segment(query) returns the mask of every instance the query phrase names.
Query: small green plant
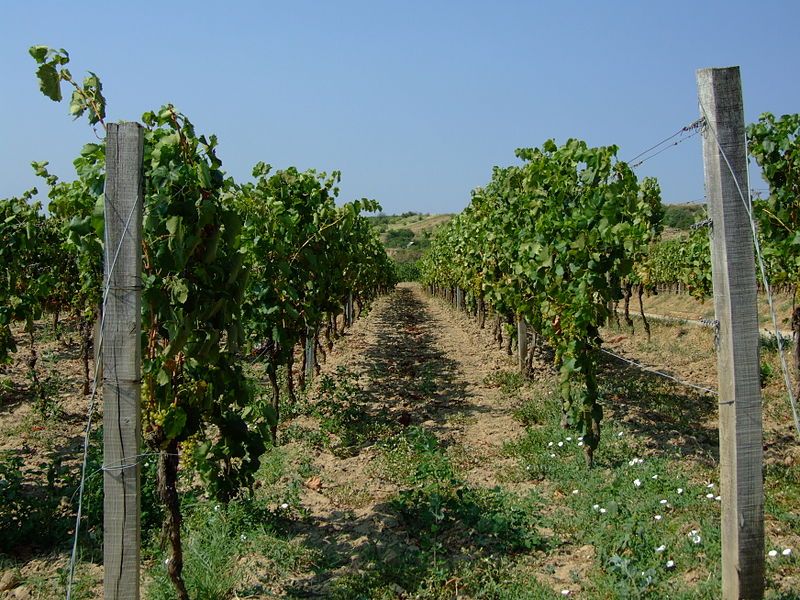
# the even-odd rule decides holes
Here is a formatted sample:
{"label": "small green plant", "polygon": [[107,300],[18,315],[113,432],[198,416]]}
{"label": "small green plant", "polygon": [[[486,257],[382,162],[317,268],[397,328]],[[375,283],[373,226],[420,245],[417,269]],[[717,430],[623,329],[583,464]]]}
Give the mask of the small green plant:
{"label": "small green plant", "polygon": [[13,381],[10,377],[0,377],[0,397],[4,397],[10,395],[14,391],[15,387]]}
{"label": "small green plant", "polygon": [[760,366],[760,378],[761,388],[766,387],[772,379],[774,375],[774,368],[767,362],[762,360]]}
{"label": "small green plant", "polygon": [[48,549],[67,541],[71,515],[68,506],[62,501],[72,490],[72,481],[67,470],[58,457],[43,461],[32,467],[27,466],[22,452],[5,451],[0,454],[0,532],[0,552],[15,553],[27,548]]}
{"label": "small green plant", "polygon": [[534,496],[518,497],[499,488],[488,489],[469,486],[456,472],[450,460],[439,444],[435,436],[421,428],[412,428],[384,450],[385,454],[395,455],[386,462],[390,474],[407,485],[392,502],[408,530],[419,538],[422,548],[431,551],[435,561],[444,548],[450,548],[450,544],[443,544],[446,538],[460,534],[469,536],[472,543],[484,549],[529,550],[545,546],[545,540],[538,532],[538,504]]}
{"label": "small green plant", "polygon": [[608,571],[613,574],[619,579],[621,584],[616,590],[619,598],[642,598],[654,591],[654,585],[658,580],[658,575],[656,569],[650,568],[644,571],[640,570],[633,560],[615,554],[608,562]]}
{"label": "small green plant", "polygon": [[59,397],[60,393],[68,386],[66,379],[60,374],[54,371],[43,379],[37,379],[35,390],[35,401],[34,405],[39,415],[44,418],[56,420],[62,416],[63,410]]}
{"label": "small green plant", "polygon": [[517,393],[522,387],[524,383],[524,378],[522,374],[517,371],[493,371],[484,378],[484,384],[493,387],[499,387],[503,393],[507,395],[512,395]]}
{"label": "small green plant", "polygon": [[359,386],[356,375],[345,368],[339,367],[334,377],[323,375],[319,389],[319,399],[313,411],[314,415],[318,417],[320,425],[320,432],[325,436],[331,449],[338,454],[346,455],[351,454],[363,445],[377,441],[388,434],[391,428],[387,413],[374,414],[369,408],[365,391]]}

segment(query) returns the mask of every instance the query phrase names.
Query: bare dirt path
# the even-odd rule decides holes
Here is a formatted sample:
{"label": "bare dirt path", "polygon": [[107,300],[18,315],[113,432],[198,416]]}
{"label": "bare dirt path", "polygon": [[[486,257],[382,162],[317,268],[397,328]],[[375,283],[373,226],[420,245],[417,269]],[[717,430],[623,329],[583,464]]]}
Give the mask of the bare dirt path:
{"label": "bare dirt path", "polygon": [[[502,444],[523,432],[521,424],[513,419],[514,405],[491,380],[491,374],[514,369],[512,359],[497,349],[488,331],[481,331],[468,315],[456,313],[439,300],[428,297],[417,284],[401,284],[394,292],[377,300],[369,313],[359,319],[329,357],[322,372],[341,378],[342,368],[354,374],[366,400],[363,408],[378,427],[382,422],[399,428],[420,427],[434,434],[468,483],[473,486],[492,487],[499,484],[496,478],[507,458],[501,455]],[[378,446],[363,447],[353,456],[339,456],[323,449],[312,460],[319,477],[305,487],[302,503],[309,513],[303,527],[307,544],[322,548],[340,567],[295,583],[298,591],[324,596],[330,579],[360,568],[366,559],[390,561],[415,544],[399,524],[387,501],[399,491],[397,486],[382,476]]]}

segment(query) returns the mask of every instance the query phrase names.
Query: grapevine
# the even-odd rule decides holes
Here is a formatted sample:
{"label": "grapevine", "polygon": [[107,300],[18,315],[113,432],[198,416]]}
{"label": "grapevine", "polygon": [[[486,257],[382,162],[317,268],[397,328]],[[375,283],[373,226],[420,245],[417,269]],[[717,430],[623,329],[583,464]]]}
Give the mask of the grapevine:
{"label": "grapevine", "polygon": [[[169,104],[144,114],[144,203],[142,298],[142,405],[145,442],[159,453],[158,488],[168,513],[165,530],[173,550],[167,568],[180,598],[189,598],[182,576],[181,513],[176,481],[182,454],[192,451],[191,460],[211,493],[224,501],[252,486],[266,442],[277,426],[277,403],[272,414],[256,401],[253,382],[245,376],[242,364],[245,347],[270,338],[276,349],[270,365],[287,364],[306,326],[318,326],[323,312],[334,310],[334,299],[349,291],[368,298],[378,287],[393,284],[392,268],[360,211],[379,209],[374,201],[359,201],[335,207],[337,173],[332,177],[288,170],[268,179],[269,170],[263,163],[256,167],[257,183],[239,186],[225,174],[216,153],[217,137],[198,135],[188,118]],[[76,163],[79,179],[71,184],[58,183],[41,162],[34,166],[49,184],[51,201],[79,270],[80,306],[90,318],[99,298],[103,231],[101,194],[104,181],[104,144],[87,144]],[[61,100],[61,81],[74,87],[69,111],[77,117],[85,114],[91,125],[104,125],[105,104],[99,79],[92,73],[78,86],[67,69],[68,53],[36,46],[30,52],[39,65],[37,73],[43,93],[54,100]]]}
{"label": "grapevine", "polygon": [[562,425],[576,428],[584,438],[587,462],[590,466],[599,441],[602,412],[596,378],[600,339],[597,331],[610,315],[610,303],[621,298],[621,281],[631,273],[634,257],[644,253],[657,228],[659,193],[653,181],[640,186],[627,164],[615,161],[616,147],[589,148],[584,142],[570,140],[561,148],[550,140],[539,149],[521,149],[516,154],[525,162],[521,167],[495,168],[490,184],[474,193],[470,206],[439,235],[423,264],[426,283],[464,286],[491,304],[498,312],[523,318],[554,347],[561,378]]}

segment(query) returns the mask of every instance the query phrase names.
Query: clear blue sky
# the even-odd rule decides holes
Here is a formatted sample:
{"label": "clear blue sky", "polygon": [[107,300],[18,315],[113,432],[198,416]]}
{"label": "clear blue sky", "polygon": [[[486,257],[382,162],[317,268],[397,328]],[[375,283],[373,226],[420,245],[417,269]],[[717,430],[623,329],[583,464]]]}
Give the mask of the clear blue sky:
{"label": "clear blue sky", "polygon": [[[754,121],[761,112],[800,112],[800,79],[798,75],[800,2],[683,2],[384,1],[182,2],[8,2],[0,7],[0,197],[16,195],[37,182],[28,165],[33,160],[50,160],[54,172],[67,179],[72,177],[71,161],[83,143],[95,139],[85,121],[71,122],[66,104],[56,105],[39,93],[27,47],[37,43],[68,49],[74,76],[91,69],[99,74],[104,84],[110,120],[135,120],[145,111],[170,101],[189,116],[200,132],[218,134],[224,168],[237,179],[246,179],[254,163],[343,171],[342,198],[369,197],[379,200],[387,211],[455,212],[467,205],[470,189],[488,182],[492,166],[513,164],[515,148],[578,136],[593,145],[619,144],[621,158],[628,159],[698,117],[694,70],[701,67],[741,65],[747,121]],[[704,191],[699,136],[649,161],[636,172],[659,177],[666,202],[702,199]]]}

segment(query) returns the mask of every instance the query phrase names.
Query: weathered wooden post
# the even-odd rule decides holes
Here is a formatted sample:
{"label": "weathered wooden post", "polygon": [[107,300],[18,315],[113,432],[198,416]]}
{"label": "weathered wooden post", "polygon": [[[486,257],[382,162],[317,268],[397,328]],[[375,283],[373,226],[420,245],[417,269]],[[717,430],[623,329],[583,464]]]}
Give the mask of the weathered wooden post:
{"label": "weathered wooden post", "polygon": [[349,294],[343,298],[342,311],[342,317],[343,325],[342,330],[344,331],[345,328],[350,326],[351,322],[350,322],[349,299]]}
{"label": "weathered wooden post", "polygon": [[140,534],[140,467],[139,462],[141,431],[140,407],[142,228],[143,200],[143,130],[136,122],[108,125],[106,146],[105,221],[105,287],[107,296],[102,331],[102,343],[104,418],[104,597],[108,600],[139,599]]}
{"label": "weathered wooden post", "polygon": [[730,600],[762,598],[764,593],[764,552],[762,414],[759,353],[759,337],[752,229],[748,215],[747,160],[743,105],[739,67],[698,69],[697,80],[701,115],[704,119],[703,148],[706,190],[713,233],[712,260],[715,311],[719,326],[718,366],[721,489],[722,501],[722,597]]}
{"label": "weathered wooden post", "polygon": [[316,333],[315,328],[308,326],[306,327],[305,350],[305,380],[307,385],[314,376],[316,359],[315,355],[316,347]]}
{"label": "weathered wooden post", "polygon": [[525,373],[527,365],[526,359],[527,357],[527,344],[528,340],[527,329],[527,324],[524,317],[518,316],[517,321],[518,347],[518,364],[520,372]]}
{"label": "weathered wooden post", "polygon": [[348,292],[347,296],[345,296],[343,304],[343,315],[344,325],[348,327],[352,326],[354,318],[353,309],[353,301],[352,292]]}

